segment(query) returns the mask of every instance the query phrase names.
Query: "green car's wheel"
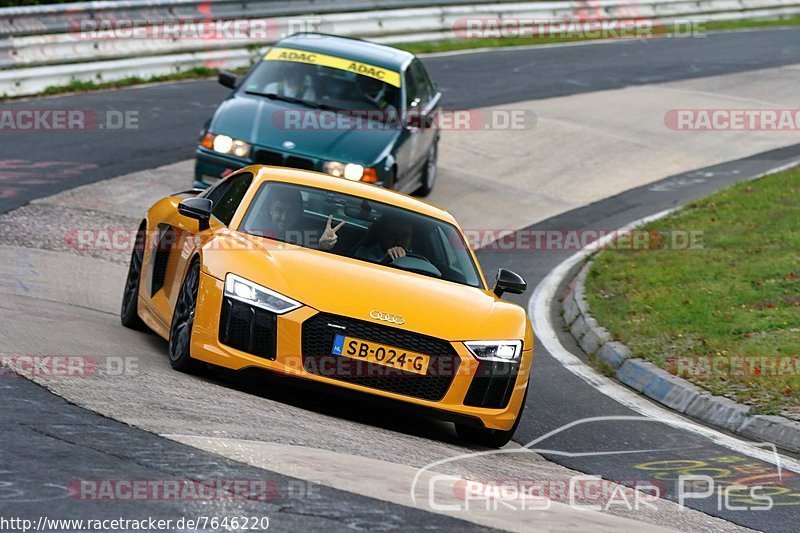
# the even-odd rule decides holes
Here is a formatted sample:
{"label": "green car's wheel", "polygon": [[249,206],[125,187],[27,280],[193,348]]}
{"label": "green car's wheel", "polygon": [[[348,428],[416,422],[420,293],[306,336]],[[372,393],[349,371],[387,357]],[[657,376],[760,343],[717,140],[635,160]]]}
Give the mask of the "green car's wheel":
{"label": "green car's wheel", "polygon": [[170,331],[169,344],[169,355],[171,366],[178,371],[187,372],[197,371],[200,367],[200,363],[191,358],[191,338],[196,306],[200,275],[200,266],[199,261],[195,259],[190,265],[180,291],[173,315]]}
{"label": "green car's wheel", "polygon": [[385,181],[384,186],[386,188],[392,190],[395,188],[397,177],[397,168],[393,167],[390,171]]}
{"label": "green car's wheel", "polygon": [[438,162],[438,140],[431,147],[422,177],[422,182],[419,188],[415,191],[414,195],[421,197],[426,197],[431,193],[435,184],[438,171],[437,160]]}
{"label": "green car's wheel", "polygon": [[138,315],[138,299],[144,251],[145,235],[145,228],[143,224],[137,232],[133,250],[131,256],[128,273],[124,290],[121,307],[120,316],[122,325],[129,328],[137,330],[145,330],[147,327]]}

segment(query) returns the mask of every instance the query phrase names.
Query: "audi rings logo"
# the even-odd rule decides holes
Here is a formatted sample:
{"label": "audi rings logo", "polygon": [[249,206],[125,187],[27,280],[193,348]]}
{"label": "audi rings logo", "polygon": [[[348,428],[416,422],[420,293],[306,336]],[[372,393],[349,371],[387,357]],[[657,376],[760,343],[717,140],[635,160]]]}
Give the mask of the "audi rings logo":
{"label": "audi rings logo", "polygon": [[405,319],[401,316],[391,314],[375,310],[370,311],[370,317],[374,319],[392,323],[399,325],[403,325],[405,323]]}

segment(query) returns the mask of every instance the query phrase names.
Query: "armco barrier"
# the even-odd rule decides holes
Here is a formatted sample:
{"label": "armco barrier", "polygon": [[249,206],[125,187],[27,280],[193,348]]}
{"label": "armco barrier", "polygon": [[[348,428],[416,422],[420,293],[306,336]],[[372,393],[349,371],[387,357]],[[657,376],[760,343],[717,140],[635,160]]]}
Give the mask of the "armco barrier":
{"label": "armco barrier", "polygon": [[[220,0],[202,2],[195,0],[123,0],[116,2],[90,2],[0,9],[0,95],[17,96],[37,94],[49,86],[67,84],[72,80],[105,82],[132,76],[146,77],[177,72],[198,66],[232,68],[247,65],[276,39],[299,30],[313,30],[386,42],[406,42],[457,37],[453,30],[457,22],[466,18],[558,20],[647,20],[666,24],[678,20],[728,20],[748,18],[778,18],[800,14],[800,0],[608,0],[517,2],[487,4],[474,0],[314,0],[274,1]],[[79,32],[81,21],[109,21],[226,21],[269,26],[270,30],[262,39],[227,38],[223,39],[116,38],[102,32],[98,35]]]}
{"label": "armco barrier", "polygon": [[120,0],[116,1],[101,1],[18,7],[0,9],[0,38],[13,36],[66,33],[71,20],[78,18],[111,19],[183,19],[187,20],[236,19],[291,16],[348,12],[366,12],[404,8],[454,5],[485,4],[485,0],[264,0]]}

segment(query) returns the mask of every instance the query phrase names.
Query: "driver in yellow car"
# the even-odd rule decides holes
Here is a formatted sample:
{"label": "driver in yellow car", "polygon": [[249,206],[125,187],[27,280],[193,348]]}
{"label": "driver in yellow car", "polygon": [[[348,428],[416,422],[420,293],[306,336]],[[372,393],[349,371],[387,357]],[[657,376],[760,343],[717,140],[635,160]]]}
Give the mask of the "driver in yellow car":
{"label": "driver in yellow car", "polygon": [[388,215],[384,215],[382,219],[374,224],[370,230],[370,234],[354,253],[356,258],[382,264],[388,264],[397,259],[406,255],[411,252],[411,243],[413,235],[412,227]]}

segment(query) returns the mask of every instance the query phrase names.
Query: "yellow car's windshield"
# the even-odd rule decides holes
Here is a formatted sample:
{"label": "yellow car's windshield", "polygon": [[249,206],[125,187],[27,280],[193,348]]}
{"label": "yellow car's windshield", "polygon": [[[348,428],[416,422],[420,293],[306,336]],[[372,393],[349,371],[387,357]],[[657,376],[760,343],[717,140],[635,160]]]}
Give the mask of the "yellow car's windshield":
{"label": "yellow car's windshield", "polygon": [[239,231],[328,252],[391,268],[396,268],[475,287],[481,287],[480,278],[467,246],[458,230],[449,223],[411,211],[359,197],[322,189],[268,181],[261,186],[252,201],[239,227]]}

